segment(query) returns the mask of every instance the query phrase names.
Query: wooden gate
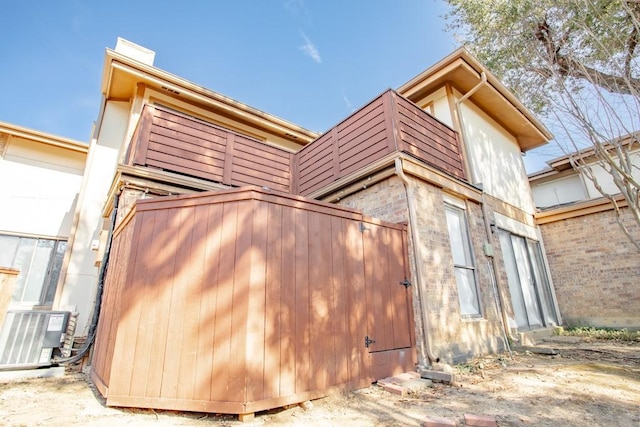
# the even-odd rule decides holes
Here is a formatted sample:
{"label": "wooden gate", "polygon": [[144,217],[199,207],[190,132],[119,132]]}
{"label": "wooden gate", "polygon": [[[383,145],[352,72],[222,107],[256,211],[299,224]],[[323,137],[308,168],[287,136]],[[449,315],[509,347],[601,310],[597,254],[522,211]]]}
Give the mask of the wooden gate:
{"label": "wooden gate", "polygon": [[414,341],[411,292],[406,255],[406,231],[391,228],[378,224],[368,223],[363,232],[363,242],[365,263],[367,322],[368,335],[364,337],[365,346],[368,350],[371,376],[376,379],[382,378],[394,371],[393,366],[404,365],[414,357],[411,351]]}
{"label": "wooden gate", "polygon": [[354,210],[254,187],[140,201],[115,230],[92,367],[92,378],[108,405],[245,414],[324,396],[335,389],[354,389],[398,372],[414,369],[415,358],[410,290],[400,283],[406,279],[406,227],[369,218]]}

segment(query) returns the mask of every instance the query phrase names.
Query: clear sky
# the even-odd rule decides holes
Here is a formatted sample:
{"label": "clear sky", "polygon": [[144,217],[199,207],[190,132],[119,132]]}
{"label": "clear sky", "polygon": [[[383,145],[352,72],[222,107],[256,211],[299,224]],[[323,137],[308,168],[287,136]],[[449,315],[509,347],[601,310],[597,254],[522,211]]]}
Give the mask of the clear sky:
{"label": "clear sky", "polygon": [[[314,131],[323,132],[388,88],[396,88],[445,56],[458,47],[452,35],[444,31],[446,7],[441,0],[178,0],[160,0],[6,0],[2,7],[2,34],[0,41],[0,120],[82,141],[89,141],[92,123],[97,117],[100,100],[100,82],[106,47],[114,48],[118,36],[156,51],[155,66],[183,78]],[[542,168],[549,149],[539,154],[531,152],[525,159],[529,172]]]}

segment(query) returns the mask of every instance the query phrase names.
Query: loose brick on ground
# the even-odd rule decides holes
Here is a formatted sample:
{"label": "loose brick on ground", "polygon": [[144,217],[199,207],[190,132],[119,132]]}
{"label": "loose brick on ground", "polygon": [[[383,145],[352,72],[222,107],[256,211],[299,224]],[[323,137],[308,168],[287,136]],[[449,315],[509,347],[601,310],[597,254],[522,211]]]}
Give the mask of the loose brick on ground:
{"label": "loose brick on ground", "polygon": [[445,427],[456,426],[456,422],[448,418],[435,416],[427,416],[422,426],[425,427]]}
{"label": "loose brick on ground", "polygon": [[486,415],[466,414],[464,416],[465,424],[466,426],[485,427],[496,427],[497,425],[495,418]]}

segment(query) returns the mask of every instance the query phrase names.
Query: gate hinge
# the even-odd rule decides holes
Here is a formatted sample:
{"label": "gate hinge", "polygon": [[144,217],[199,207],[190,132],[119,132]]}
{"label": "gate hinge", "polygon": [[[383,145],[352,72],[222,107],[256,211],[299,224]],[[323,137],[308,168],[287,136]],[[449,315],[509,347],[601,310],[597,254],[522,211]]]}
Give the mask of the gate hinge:
{"label": "gate hinge", "polygon": [[366,349],[367,347],[368,349],[370,345],[376,342],[376,341],[370,338],[369,336],[365,336],[364,340]]}
{"label": "gate hinge", "polygon": [[363,233],[367,230],[367,229],[362,221],[360,222],[359,223],[359,231]]}
{"label": "gate hinge", "polygon": [[411,286],[411,282],[406,278],[404,279],[405,280],[398,283],[402,285],[406,287],[404,288],[409,288],[407,287]]}

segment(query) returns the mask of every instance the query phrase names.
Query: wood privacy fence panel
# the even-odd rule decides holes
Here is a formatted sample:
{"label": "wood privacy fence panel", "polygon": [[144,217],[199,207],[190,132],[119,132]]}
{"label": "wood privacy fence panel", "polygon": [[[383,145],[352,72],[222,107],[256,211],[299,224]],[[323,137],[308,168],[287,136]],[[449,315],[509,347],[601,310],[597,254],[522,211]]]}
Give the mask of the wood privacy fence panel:
{"label": "wood privacy fence panel", "polygon": [[292,162],[293,154],[282,149],[268,145],[263,142],[233,130],[211,124],[199,119],[156,105],[147,104],[144,108],[130,147],[127,161],[131,164],[151,167],[221,183],[232,186],[252,185],[265,186],[281,191],[290,192],[292,179]]}
{"label": "wood privacy fence panel", "polygon": [[465,179],[460,146],[456,132],[411,102],[403,98],[390,89],[298,152],[294,160],[297,164],[298,170],[295,187],[298,194],[308,195],[343,177],[395,152],[405,152],[423,161],[460,179]]}
{"label": "wood privacy fence panel", "polygon": [[[406,276],[406,227],[364,218],[359,212],[302,198],[250,187],[242,189],[140,201],[115,232],[112,265],[124,264],[108,273],[92,377],[109,405],[232,413],[249,413],[322,396],[337,388],[356,388],[393,373],[415,369],[411,291],[400,284]],[[364,336],[380,337],[379,343],[365,348]]]}

